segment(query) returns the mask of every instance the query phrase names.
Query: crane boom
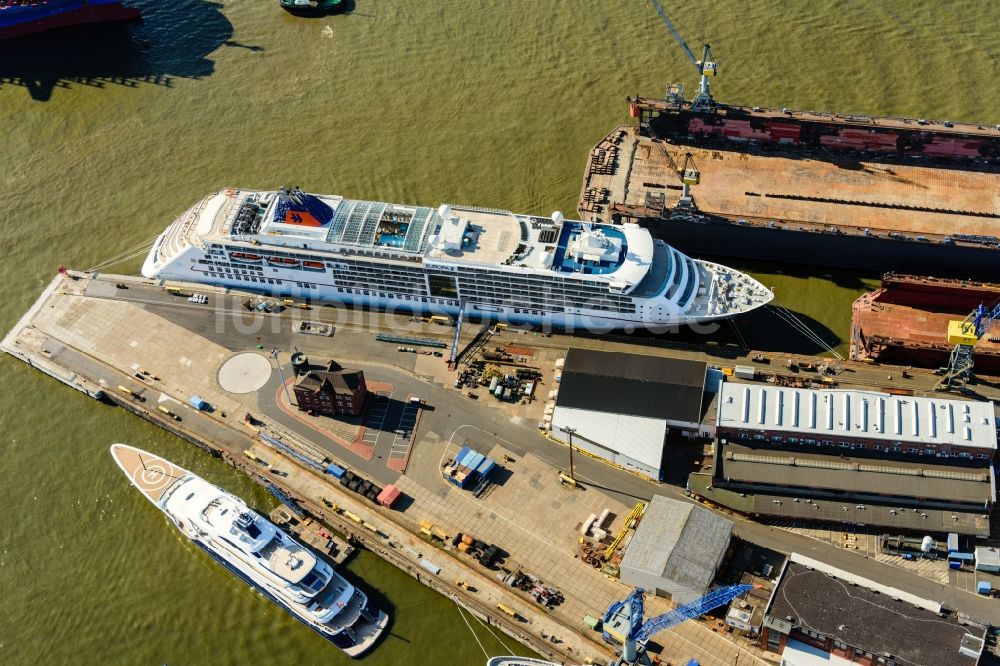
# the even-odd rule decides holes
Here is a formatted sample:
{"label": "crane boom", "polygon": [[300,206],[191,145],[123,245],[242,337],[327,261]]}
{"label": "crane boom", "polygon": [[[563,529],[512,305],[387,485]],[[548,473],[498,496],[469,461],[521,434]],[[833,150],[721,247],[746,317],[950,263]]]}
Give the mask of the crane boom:
{"label": "crane boom", "polygon": [[699,69],[699,73],[701,73],[701,66],[696,57],[674,26],[657,0],[650,0],[659,15],[665,24],[668,30],[681,47],[690,61]]}
{"label": "crane boom", "polygon": [[754,588],[753,585],[741,584],[721,588],[678,608],[643,622],[644,604],[643,599],[644,589],[636,588],[626,599],[613,602],[603,616],[603,636],[605,641],[611,644],[620,646],[621,657],[615,662],[616,666],[632,666],[649,663],[645,658],[646,642],[655,634],[724,605]]}
{"label": "crane boom", "polygon": [[753,585],[745,584],[730,586],[716,590],[694,601],[646,621],[636,635],[636,641],[641,643],[646,641],[652,636],[664,630],[682,623],[728,603],[733,599],[740,596],[753,589]]}
{"label": "crane boom", "polygon": [[686,56],[696,68],[700,77],[699,90],[698,94],[691,102],[692,110],[699,111],[712,111],[714,105],[709,88],[708,77],[717,75],[717,64],[712,57],[710,45],[705,43],[702,59],[699,60],[681,36],[658,0],[649,0],[652,4],[676,42],[680,45]]}

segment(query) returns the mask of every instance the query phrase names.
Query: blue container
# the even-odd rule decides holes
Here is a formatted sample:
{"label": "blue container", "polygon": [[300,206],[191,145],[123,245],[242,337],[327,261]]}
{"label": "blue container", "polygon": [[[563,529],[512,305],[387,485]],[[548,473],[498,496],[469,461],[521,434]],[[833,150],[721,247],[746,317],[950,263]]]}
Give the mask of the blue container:
{"label": "blue container", "polygon": [[492,472],[496,464],[492,458],[485,456],[476,469],[479,475],[484,478],[488,477]]}
{"label": "blue container", "polygon": [[333,476],[339,480],[344,474],[346,470],[339,466],[335,464],[330,464],[325,468],[324,472]]}
{"label": "blue container", "polygon": [[955,560],[949,560],[949,569],[956,570],[957,570],[961,569],[962,563],[961,561]]}
{"label": "blue container", "polygon": [[202,411],[206,409],[208,405],[205,401],[198,396],[194,395],[190,397],[189,402],[196,410]]}
{"label": "blue container", "polygon": [[471,455],[466,456],[466,457],[462,464],[467,467],[473,470],[477,469],[482,462],[485,457],[480,453],[473,451],[472,450]]}
{"label": "blue container", "polygon": [[990,582],[986,581],[979,581],[977,584],[977,592],[980,594],[989,595],[992,590]]}

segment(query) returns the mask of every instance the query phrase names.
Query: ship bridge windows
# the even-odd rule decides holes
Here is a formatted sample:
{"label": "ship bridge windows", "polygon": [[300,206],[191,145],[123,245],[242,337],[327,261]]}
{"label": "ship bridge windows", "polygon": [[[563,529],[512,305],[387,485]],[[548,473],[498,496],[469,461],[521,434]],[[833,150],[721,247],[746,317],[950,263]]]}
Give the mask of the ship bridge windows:
{"label": "ship bridge windows", "polygon": [[682,308],[686,307],[693,295],[698,282],[698,273],[697,268],[692,259],[685,259],[685,263],[688,265],[687,276],[683,292],[678,302],[678,306]]}
{"label": "ship bridge windows", "polygon": [[671,283],[665,293],[665,299],[672,300],[683,280],[687,277],[688,265],[684,258],[680,255],[672,248],[670,248],[670,253],[675,262],[676,267],[672,275]]}
{"label": "ship bridge windows", "polygon": [[427,278],[430,295],[434,297],[448,298],[453,299],[458,298],[458,290],[456,278],[450,275],[428,274]]}

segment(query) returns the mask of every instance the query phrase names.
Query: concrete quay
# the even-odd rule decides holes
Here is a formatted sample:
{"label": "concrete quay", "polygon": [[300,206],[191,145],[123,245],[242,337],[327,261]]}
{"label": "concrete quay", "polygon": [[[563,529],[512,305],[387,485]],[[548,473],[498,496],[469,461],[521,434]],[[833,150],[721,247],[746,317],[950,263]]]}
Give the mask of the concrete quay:
{"label": "concrete quay", "polygon": [[[608,605],[631,590],[576,559],[577,526],[588,514],[607,507],[617,517],[610,527],[614,532],[635,501],[659,493],[683,499],[683,488],[651,483],[581,456],[576,467],[586,491],[561,489],[555,471],[565,465],[566,449],[542,437],[535,427],[541,402],[513,405],[471,399],[450,385],[453,378],[439,358],[398,352],[396,346],[374,341],[374,334],[386,330],[450,340],[449,327],[421,326],[409,318],[313,305],[310,311],[292,307],[277,315],[248,314],[241,306],[247,295],[199,286],[183,287],[208,295],[208,304],[195,304],[165,291],[160,283],[136,277],[79,275],[56,278],[2,343],[2,348],[65,383],[94,396],[100,395],[204,448],[263,483],[274,483],[287,491],[316,518],[342,532],[355,535],[361,543],[543,655],[567,663],[611,658],[606,646],[581,623],[584,615],[600,616]],[[372,379],[393,386],[383,420],[372,427],[371,456],[362,456],[281,409],[281,381],[289,376],[288,353],[293,347],[316,358],[332,358],[363,370]],[[737,518],[737,533],[748,540],[786,553],[796,551],[951,606],[971,616],[1000,624],[994,602],[803,536]],[[518,565],[563,592],[566,602],[549,612],[498,582],[494,573],[456,551],[431,544],[419,536],[419,522],[428,521],[450,535],[460,531],[501,546]],[[266,446],[240,417],[248,411],[264,422],[266,432],[287,442],[297,442],[379,484],[395,483],[407,494],[401,510],[385,510],[344,491],[340,485]],[[767,656],[698,622],[689,622],[656,636],[662,660],[681,664],[694,657],[704,664],[759,663]],[[548,390],[552,363],[570,346],[683,356],[719,363],[717,351],[649,345],[638,350],[634,341],[505,331],[496,341],[536,348],[534,363],[546,371],[541,390]],[[448,484],[440,475],[441,463],[466,443],[500,461],[509,456],[506,480],[481,500]],[[389,463],[400,438],[393,420],[410,394],[427,402],[415,427],[409,463],[403,475]],[[226,362],[248,354],[266,358],[270,368],[260,385],[248,384],[245,392],[225,391],[217,380]],[[851,379],[875,388],[885,381],[886,369],[843,362]],[[293,331],[301,319],[333,323],[333,337],[302,335]],[[200,412],[186,404],[195,393],[215,407],[214,413]],[[916,390],[930,389],[936,377],[915,372],[911,382]],[[649,616],[669,608],[664,599],[649,599]],[[513,608],[524,621],[517,621],[496,610],[497,602]],[[279,374],[267,351],[276,347],[285,372]],[[724,364],[751,362],[727,349]],[[423,558],[442,570],[435,576],[420,565]],[[271,468],[252,462],[245,450],[269,462]],[[162,404],[182,418],[174,420],[156,408]],[[477,589],[472,593],[456,585],[459,579]],[[471,325],[462,340],[471,339],[479,327]],[[118,390],[118,385],[145,399],[140,401]]]}
{"label": "concrete quay", "polygon": [[[357,536],[366,546],[543,655],[563,663],[606,662],[612,653],[582,622],[584,614],[599,616],[612,601],[625,597],[631,589],[589,567],[575,557],[576,527],[596,506],[612,507],[621,522],[635,494],[600,490],[601,482],[581,493],[560,488],[551,461],[530,455],[526,447],[554,448],[521,420],[418,377],[421,371],[399,369],[395,345],[372,344],[372,330],[339,329],[332,339],[293,334],[295,323],[290,316],[257,316],[238,327],[229,318],[243,317],[242,296],[198,289],[212,298],[210,305],[195,305],[146,280],[116,276],[74,275],[56,278],[33,309],[5,339],[3,349],[57,377],[75,375],[85,380],[88,394],[100,396],[167,429],[264,481],[283,487],[314,516],[334,528]],[[320,354],[361,367],[371,378],[393,385],[393,396],[419,395],[426,400],[406,474],[402,476],[388,464],[396,434],[380,424],[371,461],[320,436],[277,407],[282,374],[269,372],[263,384],[245,392],[224,391],[218,381],[219,370],[231,359],[248,354],[265,357],[272,345],[288,350],[294,344],[309,354]],[[426,520],[452,535],[459,530],[503,547],[513,562],[562,591],[566,602],[549,611],[498,581],[495,574],[454,550],[437,547],[418,537],[420,522]],[[239,418],[248,411],[264,422],[266,432],[287,442],[302,442],[325,457],[379,483],[397,482],[407,495],[402,510],[390,511],[370,504],[260,442],[257,430]],[[442,457],[466,440],[487,453],[500,446],[516,455],[509,480],[481,502],[448,484],[439,474]],[[657,636],[663,661],[679,663],[693,657],[708,665],[760,661],[759,654],[694,621]],[[580,465],[580,477],[602,480],[611,470],[595,463]],[[195,393],[214,407],[212,412],[200,412],[186,403]],[[669,609],[664,599],[650,599],[650,614]],[[529,515],[547,516],[554,523],[544,526],[524,520]],[[421,566],[420,559],[428,559],[441,569],[436,576]],[[519,619],[512,619],[495,608],[500,603],[515,610]],[[405,361],[417,365],[433,358],[404,355]],[[269,468],[252,462],[245,450],[271,463]],[[159,410],[160,405],[179,416],[178,421]],[[459,580],[472,585],[474,593],[457,586]],[[513,441],[500,440],[501,431]]]}

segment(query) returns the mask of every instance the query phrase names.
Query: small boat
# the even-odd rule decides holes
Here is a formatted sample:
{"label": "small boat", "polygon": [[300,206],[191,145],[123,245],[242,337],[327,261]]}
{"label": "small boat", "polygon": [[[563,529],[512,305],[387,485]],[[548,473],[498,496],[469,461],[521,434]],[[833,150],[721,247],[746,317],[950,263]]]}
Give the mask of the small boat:
{"label": "small boat", "polygon": [[323,262],[319,261],[307,261],[302,262],[303,267],[307,269],[314,270],[325,270],[325,266]]}
{"label": "small boat", "polygon": [[331,13],[342,8],[343,0],[279,0],[281,7],[292,14],[302,16],[317,16]]}
{"label": "small boat", "polygon": [[284,267],[294,267],[300,265],[300,261],[296,259],[285,257],[268,257],[267,262],[272,265]]}
{"label": "small boat", "polygon": [[230,259],[234,261],[246,263],[259,263],[263,257],[258,254],[247,253],[243,252],[232,252],[230,255]]}

